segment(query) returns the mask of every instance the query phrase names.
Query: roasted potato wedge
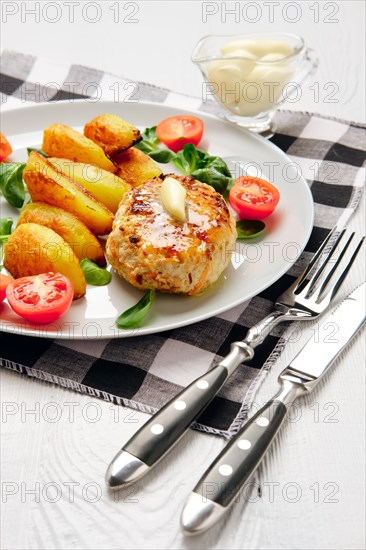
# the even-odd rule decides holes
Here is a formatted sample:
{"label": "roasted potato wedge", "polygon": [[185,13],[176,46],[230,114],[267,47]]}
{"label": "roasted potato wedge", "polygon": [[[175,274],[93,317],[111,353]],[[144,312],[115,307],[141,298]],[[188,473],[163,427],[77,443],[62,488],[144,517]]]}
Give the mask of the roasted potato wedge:
{"label": "roasted potato wedge", "polygon": [[130,185],[116,175],[89,164],[77,163],[64,159],[59,159],[51,156],[48,160],[58,169],[75,181],[82,185],[93,197],[103,204],[114,214],[117,210],[121,199],[126,192],[131,189]]}
{"label": "roasted potato wedge", "polygon": [[84,188],[78,183],[74,181],[65,174],[54,167],[46,158],[34,151],[32,151],[29,156],[27,164],[23,173],[23,177],[33,202],[44,202],[53,206],[57,206],[73,214],[86,224],[92,233],[99,235],[104,235],[111,231],[114,216],[104,205],[100,203]]}
{"label": "roasted potato wedge", "polygon": [[81,260],[87,258],[101,266],[106,266],[106,261],[102,246],[96,237],[90,231],[82,221],[72,214],[58,207],[49,205],[41,202],[34,202],[24,206],[17,223],[17,227],[24,223],[36,223],[50,228],[63,238],[69,245],[78,259]]}
{"label": "roasted potato wedge", "polygon": [[119,152],[124,151],[135,144],[142,140],[141,132],[135,127],[117,115],[109,114],[104,114],[96,117],[84,126],[84,135],[102,148],[106,155],[110,157]]}
{"label": "roasted potato wedge", "polygon": [[123,179],[134,187],[137,187],[147,180],[161,175],[162,171],[158,165],[147,155],[142,151],[136,148],[132,147],[130,149],[113,157],[113,161],[118,167],[117,175]]}
{"label": "roasted potato wedge", "polygon": [[9,272],[16,278],[43,273],[48,271],[59,272],[66,276],[72,282],[74,289],[74,299],[84,296],[86,292],[86,284],[84,274],[80,266],[79,261],[68,244],[55,232],[49,228],[35,223],[24,223],[17,227],[10,236],[8,241],[5,246],[4,255],[4,265]]}
{"label": "roasted potato wedge", "polygon": [[80,133],[68,126],[60,124],[52,124],[44,129],[42,149],[47,154],[52,157],[65,158],[73,161],[86,163],[94,165],[111,172],[115,172],[116,168],[112,162],[105,154],[103,150],[95,143]]}

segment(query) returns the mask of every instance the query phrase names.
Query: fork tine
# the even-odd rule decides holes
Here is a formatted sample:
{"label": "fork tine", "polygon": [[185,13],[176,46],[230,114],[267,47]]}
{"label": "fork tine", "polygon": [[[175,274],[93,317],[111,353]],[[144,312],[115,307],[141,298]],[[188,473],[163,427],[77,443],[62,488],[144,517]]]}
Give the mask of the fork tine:
{"label": "fork tine", "polygon": [[[360,240],[354,252],[346,266],[341,274],[333,286],[329,291],[326,296],[323,297],[320,302],[327,298],[328,302],[332,301],[337,294],[341,287],[359,252],[365,240],[365,236],[360,239]],[[319,296],[325,291],[323,290],[319,293],[318,300],[319,302]]]}
{"label": "fork tine", "polygon": [[318,249],[313,256],[311,260],[307,266],[297,278],[294,283],[293,289],[296,293],[301,292],[305,285],[307,285],[306,277],[313,267],[321,255],[324,249],[336,231],[336,227],[334,227],[329,233],[326,238]]}
{"label": "fork tine", "polygon": [[348,239],[331,270],[330,270],[325,279],[322,283],[317,294],[317,299],[319,299],[320,295],[324,292],[338,267],[353,238],[354,238],[355,233],[353,232]]}
{"label": "fork tine", "polygon": [[[305,281],[305,284],[300,285],[302,287],[297,290],[296,294],[297,294],[306,290],[307,296],[314,288],[315,284],[324,270],[335,251],[339,243],[343,237],[345,233],[346,229],[343,229],[338,236],[336,240],[332,246],[330,250],[324,259],[322,263],[317,269],[309,281]],[[321,253],[321,248],[317,251]]]}

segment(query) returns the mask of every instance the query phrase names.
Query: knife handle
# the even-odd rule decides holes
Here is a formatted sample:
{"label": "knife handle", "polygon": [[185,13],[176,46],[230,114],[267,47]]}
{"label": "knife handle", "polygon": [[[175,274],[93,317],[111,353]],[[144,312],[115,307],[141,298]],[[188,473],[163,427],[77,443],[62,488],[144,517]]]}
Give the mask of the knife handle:
{"label": "knife handle", "polygon": [[[260,463],[283,422],[288,408],[280,399],[284,394],[283,389],[250,419],[222,451],[206,471],[197,484],[190,496],[183,510],[181,521],[183,530],[187,533],[198,533],[205,530],[215,524],[220,517],[225,513],[244,483],[248,480]],[[298,396],[295,388],[291,393],[292,401]],[[287,390],[285,403],[289,403],[289,394]]]}
{"label": "knife handle", "polygon": [[107,471],[106,481],[109,486],[115,488],[127,485],[135,481],[141,477],[163,457],[184,434],[193,422],[203,411],[219,391],[230,375],[235,367],[239,365],[245,358],[252,357],[254,353],[250,347],[241,342],[232,344],[230,353],[217,365],[194,381],[148,420],[123,447],[113,460]]}

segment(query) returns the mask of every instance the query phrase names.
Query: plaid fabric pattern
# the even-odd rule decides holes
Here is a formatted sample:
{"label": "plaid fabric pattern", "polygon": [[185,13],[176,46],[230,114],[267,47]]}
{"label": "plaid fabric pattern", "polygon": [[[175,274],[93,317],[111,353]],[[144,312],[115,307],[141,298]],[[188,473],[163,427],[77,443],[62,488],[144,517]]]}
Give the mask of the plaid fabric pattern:
{"label": "plaid fabric pattern", "polygon": [[[25,345],[23,336],[1,333],[0,363],[3,367],[148,413],[153,413],[162,406],[182,388],[208,369],[212,363],[227,354],[232,341],[243,338],[247,329],[271,311],[275,299],[295,278],[333,226],[344,226],[357,206],[364,186],[365,144],[365,125],[327,118],[316,114],[281,111],[276,114],[277,133],[270,139],[297,163],[311,188],[315,205],[315,223],[310,239],[302,256],[281,279],[250,301],[220,315],[189,326],[154,335],[124,339],[88,341],[87,345],[80,341],[53,340],[28,337]],[[176,107],[180,111],[191,109],[218,114],[219,108],[215,103],[179,94],[141,82],[135,82],[91,68],[78,65],[65,66],[17,52],[4,51],[1,58],[1,102],[8,107],[21,107],[24,103],[89,98],[89,101],[108,100],[146,100]],[[286,342],[285,327],[280,324],[257,350],[252,362],[241,365],[193,427],[200,430],[228,437],[234,435],[245,418],[258,388]]]}

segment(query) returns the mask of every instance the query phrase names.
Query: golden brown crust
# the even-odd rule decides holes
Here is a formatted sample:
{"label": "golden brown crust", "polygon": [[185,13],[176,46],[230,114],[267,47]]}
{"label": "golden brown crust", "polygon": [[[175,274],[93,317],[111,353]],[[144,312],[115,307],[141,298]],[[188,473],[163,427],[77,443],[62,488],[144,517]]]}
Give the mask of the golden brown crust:
{"label": "golden brown crust", "polygon": [[142,151],[136,148],[132,147],[130,149],[113,157],[113,162],[118,166],[117,175],[134,187],[138,187],[146,181],[150,179],[161,175],[163,170],[147,155]]}
{"label": "golden brown crust", "polygon": [[32,150],[23,173],[23,178],[27,186],[33,202],[41,201],[51,205],[60,207],[78,217],[95,235],[101,235],[109,233],[112,227],[113,215],[105,206],[97,201],[86,189],[62,172],[58,170],[45,158]]}
{"label": "golden brown crust", "polygon": [[26,205],[22,210],[17,223],[17,227],[24,223],[35,223],[50,228],[63,238],[70,246],[76,256],[80,261],[85,258],[88,258],[102,267],[106,266],[106,262],[103,249],[99,241],[91,232],[84,223],[72,214],[58,207],[49,205],[42,202],[33,202]]}
{"label": "golden brown crust", "polygon": [[70,160],[53,157],[46,159],[58,170],[62,172],[79,184],[89,192],[91,196],[106,207],[114,214],[117,210],[121,199],[125,192],[132,188],[129,184],[115,174],[101,169],[92,165],[81,163],[76,163]]}
{"label": "golden brown crust", "polygon": [[96,117],[84,126],[84,135],[102,148],[108,157],[110,157],[119,152],[124,151],[140,141],[142,138],[140,131],[135,127],[117,115],[109,114],[104,114]]}
{"label": "golden brown crust", "polygon": [[112,231],[107,241],[106,254],[111,264],[118,273],[136,287],[143,289],[155,288],[166,292],[196,294],[217,279],[229,262],[236,239],[235,223],[223,198],[211,187],[188,176],[181,177],[169,175],[179,180],[186,190],[186,210],[187,222],[183,223],[174,219],[165,210],[160,199],[160,188],[165,176],[149,180],[139,187],[131,190],[122,200],[116,216]]}
{"label": "golden brown crust", "polygon": [[116,168],[110,159],[106,155],[102,148],[87,137],[68,126],[61,124],[52,124],[44,129],[42,149],[45,152],[51,157],[65,158],[76,162],[80,162],[94,165],[111,172],[115,172]]}
{"label": "golden brown crust", "polygon": [[74,288],[74,299],[84,296],[86,292],[86,284],[84,275],[77,258],[74,254],[71,248],[60,236],[50,228],[34,223],[24,223],[17,227],[10,236],[5,248],[4,255],[4,265],[9,272],[16,278],[26,276],[39,274],[50,271],[59,272],[69,278]]}

